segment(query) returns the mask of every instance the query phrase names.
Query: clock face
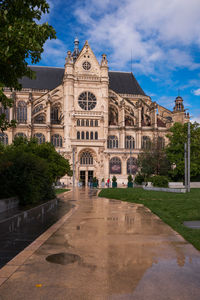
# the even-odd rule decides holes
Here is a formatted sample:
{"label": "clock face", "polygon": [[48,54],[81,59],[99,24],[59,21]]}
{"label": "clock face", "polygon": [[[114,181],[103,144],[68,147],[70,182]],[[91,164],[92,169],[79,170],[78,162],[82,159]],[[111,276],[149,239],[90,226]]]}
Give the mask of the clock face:
{"label": "clock face", "polygon": [[92,67],[91,66],[90,62],[86,61],[84,62],[83,62],[82,66],[84,70],[88,70]]}

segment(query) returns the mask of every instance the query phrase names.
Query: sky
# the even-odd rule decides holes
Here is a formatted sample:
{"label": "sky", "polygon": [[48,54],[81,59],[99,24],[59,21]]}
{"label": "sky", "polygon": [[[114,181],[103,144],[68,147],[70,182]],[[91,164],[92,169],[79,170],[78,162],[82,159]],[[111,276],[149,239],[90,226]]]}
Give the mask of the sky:
{"label": "sky", "polygon": [[44,51],[39,65],[47,66],[64,67],[65,59],[68,50],[73,51],[73,42],[76,35],[80,42],[80,50],[87,39],[98,60],[101,61],[101,54],[106,53],[108,58],[109,70],[130,72],[132,71],[145,93],[158,103],[171,110],[173,109],[175,99],[179,94],[183,98],[185,107],[190,113],[192,121],[200,122],[200,10],[200,0],[79,0],[48,0],[50,7],[50,13],[42,17],[42,22],[47,22],[54,27],[57,33],[57,40],[47,40],[44,46]]}

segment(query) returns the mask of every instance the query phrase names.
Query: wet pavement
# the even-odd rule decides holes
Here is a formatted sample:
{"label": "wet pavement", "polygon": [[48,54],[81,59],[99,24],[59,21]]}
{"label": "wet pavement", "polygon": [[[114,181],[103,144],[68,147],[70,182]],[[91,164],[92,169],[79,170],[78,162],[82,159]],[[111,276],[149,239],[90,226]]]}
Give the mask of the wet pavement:
{"label": "wet pavement", "polygon": [[[37,216],[29,221],[26,225],[21,226],[17,227],[14,231],[10,232],[4,232],[4,230],[0,230],[0,268],[4,266],[8,262],[19,253],[45,231],[53,224],[65,214],[69,211],[72,205],[69,201],[59,201],[57,206],[42,217],[41,215],[37,214]],[[23,210],[13,209],[0,214],[0,222],[8,218],[23,212]]]}
{"label": "wet pavement", "polygon": [[97,190],[76,190],[64,196],[66,201],[70,199],[72,203],[80,205],[75,213],[17,270],[0,288],[0,299],[6,300],[11,299],[26,299],[55,300],[67,299],[82,300],[109,299],[113,300],[132,299],[141,300],[145,299],[160,300],[178,299],[183,300],[200,300],[200,252],[187,242],[146,208],[141,205],[100,198],[96,196]]}

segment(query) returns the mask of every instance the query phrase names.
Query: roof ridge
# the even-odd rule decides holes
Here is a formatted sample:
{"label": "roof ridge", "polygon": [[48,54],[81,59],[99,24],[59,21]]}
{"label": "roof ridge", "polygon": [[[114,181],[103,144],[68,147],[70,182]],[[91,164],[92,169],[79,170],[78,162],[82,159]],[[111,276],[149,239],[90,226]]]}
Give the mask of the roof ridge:
{"label": "roof ridge", "polygon": [[111,72],[119,73],[123,73],[134,74],[132,72],[122,71],[108,71]]}
{"label": "roof ridge", "polygon": [[45,68],[50,68],[63,69],[64,71],[64,67],[60,67],[48,66],[40,66],[32,65],[28,65],[28,67],[32,67]]}

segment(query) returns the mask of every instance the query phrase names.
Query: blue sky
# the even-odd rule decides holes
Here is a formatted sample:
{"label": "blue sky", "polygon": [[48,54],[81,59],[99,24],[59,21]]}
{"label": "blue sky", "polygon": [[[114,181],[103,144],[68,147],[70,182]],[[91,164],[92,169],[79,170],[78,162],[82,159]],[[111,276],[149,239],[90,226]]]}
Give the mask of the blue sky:
{"label": "blue sky", "polygon": [[43,55],[39,65],[63,67],[67,50],[73,50],[73,42],[76,35],[79,39],[81,49],[86,39],[88,41],[99,61],[102,53],[107,53],[110,70],[123,71],[131,71],[131,65],[134,74],[143,89],[153,100],[166,107],[172,109],[174,105],[174,101],[180,89],[180,95],[183,97],[185,106],[189,111],[192,117],[192,121],[196,120],[200,123],[200,19],[200,0],[194,0],[83,0],[48,0],[50,7],[50,14],[43,17],[42,21],[46,21],[54,27],[57,33],[57,39],[46,42]]}

